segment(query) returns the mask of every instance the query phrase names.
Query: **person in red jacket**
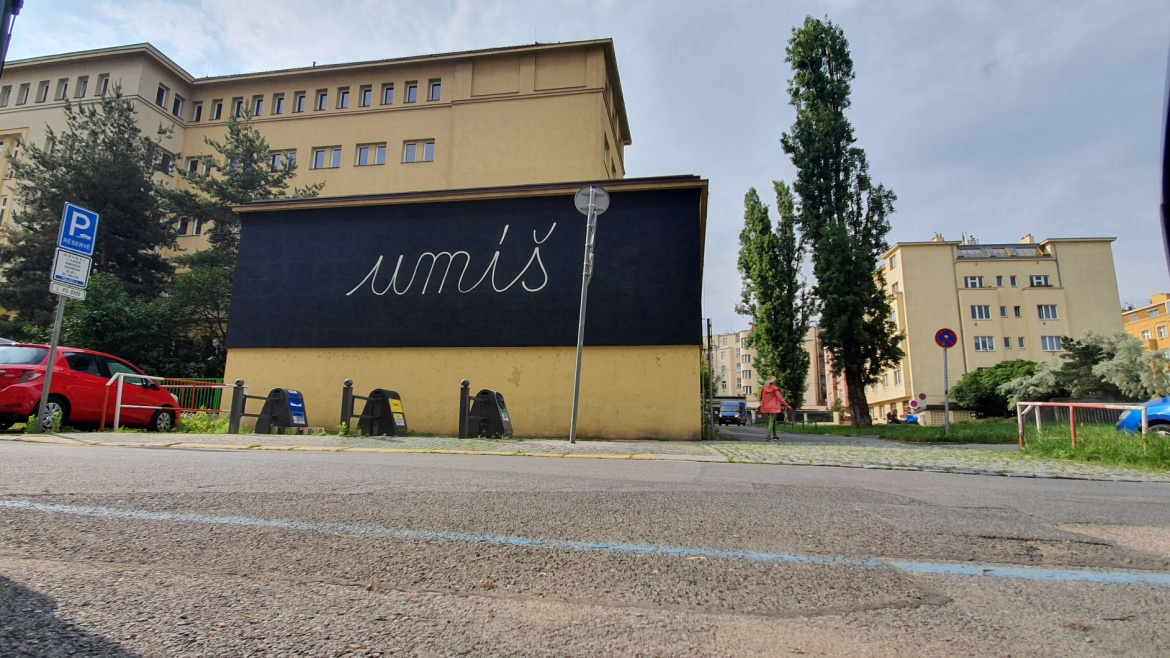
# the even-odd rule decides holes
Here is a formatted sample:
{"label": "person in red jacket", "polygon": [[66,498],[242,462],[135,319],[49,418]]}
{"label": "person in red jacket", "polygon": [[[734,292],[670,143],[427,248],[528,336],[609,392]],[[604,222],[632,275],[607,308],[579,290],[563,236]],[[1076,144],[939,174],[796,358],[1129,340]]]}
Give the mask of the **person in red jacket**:
{"label": "person in red jacket", "polygon": [[791,410],[791,406],[783,397],[775,383],[775,377],[769,377],[760,393],[760,413],[769,414],[769,432],[767,440],[779,440],[775,429],[776,419],[776,415],[782,412],[785,407]]}

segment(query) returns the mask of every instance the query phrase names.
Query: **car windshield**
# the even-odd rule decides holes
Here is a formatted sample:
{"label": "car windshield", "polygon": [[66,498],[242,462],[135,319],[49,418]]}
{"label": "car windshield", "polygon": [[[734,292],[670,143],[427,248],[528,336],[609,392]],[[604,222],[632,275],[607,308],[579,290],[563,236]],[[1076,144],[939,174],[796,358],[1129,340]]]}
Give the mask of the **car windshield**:
{"label": "car windshield", "polygon": [[721,408],[721,410],[726,411],[738,411],[739,405],[735,403],[724,403]]}
{"label": "car windshield", "polygon": [[49,351],[45,348],[17,346],[0,346],[0,365],[36,365],[42,362]]}

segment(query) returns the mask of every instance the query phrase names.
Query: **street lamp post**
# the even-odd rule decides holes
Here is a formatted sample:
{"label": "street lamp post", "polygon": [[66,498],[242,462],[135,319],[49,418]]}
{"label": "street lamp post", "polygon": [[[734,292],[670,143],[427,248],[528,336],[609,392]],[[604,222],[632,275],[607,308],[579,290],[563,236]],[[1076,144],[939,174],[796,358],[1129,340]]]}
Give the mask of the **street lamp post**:
{"label": "street lamp post", "polygon": [[576,349],[576,362],[570,434],[570,443],[575,443],[578,417],[580,384],[588,286],[592,276],[594,260],[594,250],[597,216],[605,212],[609,205],[609,196],[602,187],[595,185],[589,185],[582,188],[576,193],[574,201],[577,208],[587,218],[577,340]]}

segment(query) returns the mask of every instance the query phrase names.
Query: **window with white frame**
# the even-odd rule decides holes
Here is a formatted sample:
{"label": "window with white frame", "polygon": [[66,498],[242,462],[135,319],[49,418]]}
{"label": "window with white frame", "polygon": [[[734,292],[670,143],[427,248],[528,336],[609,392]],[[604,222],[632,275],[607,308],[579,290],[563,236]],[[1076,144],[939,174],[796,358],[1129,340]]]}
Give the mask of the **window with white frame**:
{"label": "window with white frame", "polygon": [[296,151],[295,150],[286,150],[276,151],[271,153],[269,166],[271,171],[278,171],[295,168],[296,162]]}
{"label": "window with white frame", "polygon": [[222,118],[223,106],[223,100],[214,100],[212,107],[212,113],[211,120],[217,121]]}
{"label": "window with white frame", "polygon": [[1004,340],[1004,348],[1007,349],[1012,349],[1012,345],[1011,338],[1009,337],[1005,337]]}
{"label": "window with white frame", "polygon": [[306,92],[297,92],[294,97],[293,113],[300,113],[305,111],[306,97]]}
{"label": "window with white frame", "polygon": [[1030,285],[1033,287],[1051,287],[1049,275],[1030,275]]}
{"label": "window with white frame", "polygon": [[192,121],[197,122],[201,121],[202,115],[203,103],[194,103],[192,111]]}
{"label": "window with white frame", "polygon": [[752,395],[753,391],[753,387],[751,386],[744,386],[743,389],[744,395],[748,395],[748,396]]}
{"label": "window with white frame", "polygon": [[39,84],[35,102],[42,103],[46,101],[48,97],[49,85],[49,81],[45,80],[47,81],[43,81]]}
{"label": "window with white frame", "polygon": [[752,377],[752,371],[746,369],[741,372],[744,379],[749,379]]}
{"label": "window with white frame", "polygon": [[1000,317],[1004,317],[1004,318],[1008,317],[1007,307],[1005,306],[1000,306]]}
{"label": "window with white frame", "polygon": [[84,98],[88,90],[88,76],[81,76],[78,77],[75,95],[76,98]]}
{"label": "window with white frame", "polygon": [[356,155],[356,165],[361,166],[380,165],[385,164],[386,144],[366,144],[358,145]]}
{"label": "window with white frame", "polygon": [[182,96],[175,94],[172,101],[172,115],[178,118],[182,117],[183,108],[185,100]]}
{"label": "window with white frame", "polygon": [[431,80],[429,84],[428,101],[437,101],[441,100],[441,80]]}
{"label": "window with white frame", "polygon": [[406,103],[413,103],[417,101],[417,82],[408,82],[406,85],[406,91],[404,101]]}
{"label": "window with white frame", "polygon": [[1039,319],[1044,320],[1054,320],[1058,319],[1057,309],[1057,305],[1046,305],[1037,305],[1038,315]]}
{"label": "window with white frame", "polygon": [[971,305],[970,310],[972,320],[990,320],[991,316],[990,305]]}
{"label": "window with white frame", "polygon": [[1011,287],[1017,287],[1017,277],[1014,275],[1010,275],[1009,278]]}
{"label": "window with white frame", "polygon": [[994,337],[988,336],[974,336],[974,349],[978,352],[988,352],[995,351],[995,344]]}
{"label": "window with white frame", "polygon": [[108,92],[110,79],[108,74],[103,74],[98,76],[98,82],[96,95],[103,96]]}
{"label": "window with white frame", "polygon": [[69,82],[68,78],[63,78],[58,81],[57,88],[54,99],[60,101],[67,100],[68,96],[68,88]]}
{"label": "window with white frame", "polygon": [[1003,285],[1003,276],[997,274],[996,279],[996,286],[998,287],[1002,287]]}
{"label": "window with white frame", "polygon": [[1017,319],[1022,317],[1022,307],[1020,306],[1014,306],[1014,315]]}
{"label": "window with white frame", "polygon": [[1151,318],[1156,317],[1160,315],[1160,309],[1156,308],[1151,308],[1148,312],[1148,317]]}
{"label": "window with white frame", "polygon": [[232,102],[232,115],[236,118],[242,118],[244,115],[244,102],[243,98],[235,98]]}
{"label": "window with white frame", "polygon": [[983,288],[983,276],[965,276],[965,288]]}
{"label": "window with white frame", "polygon": [[274,94],[272,104],[272,115],[278,115],[283,114],[285,97],[283,93],[278,94]]}
{"label": "window with white frame", "polygon": [[1157,334],[1159,338],[1167,338],[1168,332],[1166,325],[1159,325],[1157,328]]}
{"label": "window with white frame", "polygon": [[166,102],[167,96],[169,89],[164,85],[160,84],[156,92],[156,97],[155,101],[156,105],[162,107],[166,107]]}
{"label": "window with white frame", "polygon": [[1134,313],[1136,314],[1129,315],[1128,318],[1128,322],[1133,323],[1137,322],[1139,318],[1138,314]]}
{"label": "window with white frame", "polygon": [[902,374],[900,370],[894,370],[894,385],[902,385]]}
{"label": "window with white frame", "polygon": [[900,286],[899,282],[894,282],[891,286],[891,292],[897,294],[900,290]]}
{"label": "window with white frame", "polygon": [[327,110],[328,96],[327,90],[318,90],[317,92],[315,109],[319,111]]}
{"label": "window with white frame", "polygon": [[1062,351],[1062,341],[1061,336],[1042,336],[1041,339],[1042,350],[1048,352],[1053,352]]}
{"label": "window with white frame", "polygon": [[1023,337],[1019,337],[1017,343],[1018,348],[1021,349],[1025,349],[1025,338]]}
{"label": "window with white frame", "polygon": [[1151,338],[1151,331],[1149,330],[1142,330],[1141,333],[1141,339],[1144,340],[1150,340]]}
{"label": "window with white frame", "polygon": [[28,102],[30,87],[29,82],[19,85],[16,103],[18,105],[22,105]]}
{"label": "window with white frame", "polygon": [[420,162],[430,162],[434,160],[434,154],[435,144],[434,140],[427,140],[423,141],[414,141],[405,143],[404,148],[403,162],[407,163]]}
{"label": "window with white frame", "polygon": [[898,267],[898,258],[897,254],[890,256],[889,263],[889,269],[893,270]]}
{"label": "window with white frame", "polygon": [[359,107],[369,107],[372,103],[372,87],[368,85],[360,87],[359,94]]}
{"label": "window with white frame", "polygon": [[0,88],[0,107],[4,107],[8,106],[11,96],[11,91],[12,89],[11,85],[7,85]]}
{"label": "window with white frame", "polygon": [[5,223],[7,211],[8,204],[9,202],[8,197],[2,197],[0,200],[0,226],[3,226]]}
{"label": "window with white frame", "polygon": [[392,105],[394,98],[394,84],[390,83],[387,83],[382,85],[382,105]]}
{"label": "window with white frame", "polygon": [[263,115],[264,100],[263,96],[258,95],[253,97],[252,101],[252,112],[253,116],[258,117]]}
{"label": "window with white frame", "polygon": [[350,97],[350,90],[347,86],[339,89],[338,100],[338,109],[346,109],[349,107]]}

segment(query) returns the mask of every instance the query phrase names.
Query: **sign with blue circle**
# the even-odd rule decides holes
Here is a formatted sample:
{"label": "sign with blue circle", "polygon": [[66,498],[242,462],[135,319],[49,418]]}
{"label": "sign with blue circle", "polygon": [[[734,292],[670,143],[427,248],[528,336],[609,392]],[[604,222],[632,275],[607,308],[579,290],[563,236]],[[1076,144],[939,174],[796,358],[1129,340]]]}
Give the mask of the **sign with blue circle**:
{"label": "sign with blue circle", "polygon": [[944,328],[936,332],[935,339],[937,344],[944,349],[949,349],[957,344],[957,335],[952,329]]}

